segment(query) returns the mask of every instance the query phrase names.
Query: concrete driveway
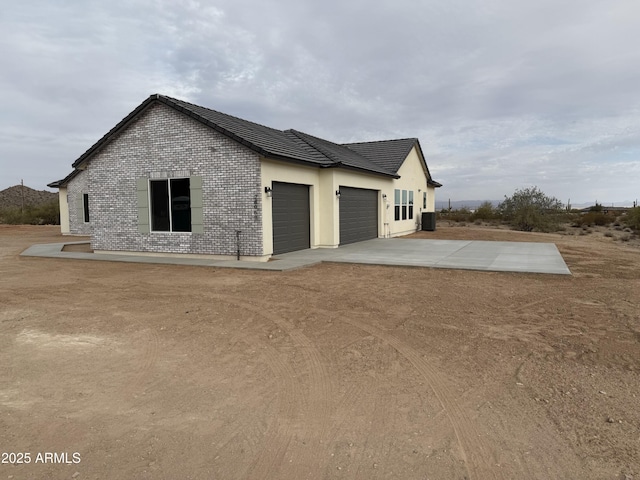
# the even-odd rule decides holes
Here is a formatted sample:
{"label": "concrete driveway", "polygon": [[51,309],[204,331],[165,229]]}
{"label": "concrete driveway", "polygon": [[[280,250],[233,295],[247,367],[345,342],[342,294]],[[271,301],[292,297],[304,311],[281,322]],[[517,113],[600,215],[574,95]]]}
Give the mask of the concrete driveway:
{"label": "concrete driveway", "polygon": [[[268,262],[262,262],[155,256],[83,253],[79,252],[62,252],[64,243],[54,244],[34,245],[26,250],[20,255],[31,256],[129,262],[211,266],[209,267],[255,269],[281,271],[304,267],[323,262],[333,262],[475,270],[557,274],[571,274],[555,244],[548,243],[477,241],[412,239],[392,238],[390,239],[375,239],[348,245],[335,249],[310,249],[278,255]],[[70,244],[83,242],[66,242]]]}

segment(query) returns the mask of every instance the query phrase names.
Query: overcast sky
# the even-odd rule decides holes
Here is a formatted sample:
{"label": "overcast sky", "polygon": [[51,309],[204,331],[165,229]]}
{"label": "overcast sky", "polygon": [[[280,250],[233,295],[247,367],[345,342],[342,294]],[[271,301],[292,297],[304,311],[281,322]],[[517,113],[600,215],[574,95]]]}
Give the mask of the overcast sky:
{"label": "overcast sky", "polygon": [[640,198],[640,2],[636,0],[367,0],[221,0],[215,1],[149,0],[23,0],[5,2],[0,12],[0,190],[21,182],[38,190],[70,173],[72,162],[153,92],[169,95],[279,129],[293,128],[337,142],[419,137],[433,177],[445,185],[437,193],[438,200],[501,199],[516,189],[534,185],[565,202],[624,202]]}

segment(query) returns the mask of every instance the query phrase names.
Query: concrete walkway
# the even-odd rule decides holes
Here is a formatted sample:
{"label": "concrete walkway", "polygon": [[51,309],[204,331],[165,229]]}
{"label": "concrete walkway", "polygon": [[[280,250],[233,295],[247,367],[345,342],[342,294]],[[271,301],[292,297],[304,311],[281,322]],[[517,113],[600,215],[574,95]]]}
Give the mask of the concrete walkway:
{"label": "concrete walkway", "polygon": [[357,263],[362,264],[440,268],[492,271],[558,274],[571,274],[555,244],[548,243],[477,241],[410,239],[393,238],[389,239],[375,239],[348,245],[335,249],[310,249],[274,256],[270,262],[262,262],[173,257],[69,252],[61,251],[65,244],[79,244],[87,242],[72,242],[32,245],[20,255],[25,256],[142,263],[205,266],[220,268],[235,268],[282,271],[304,267],[323,262]]}

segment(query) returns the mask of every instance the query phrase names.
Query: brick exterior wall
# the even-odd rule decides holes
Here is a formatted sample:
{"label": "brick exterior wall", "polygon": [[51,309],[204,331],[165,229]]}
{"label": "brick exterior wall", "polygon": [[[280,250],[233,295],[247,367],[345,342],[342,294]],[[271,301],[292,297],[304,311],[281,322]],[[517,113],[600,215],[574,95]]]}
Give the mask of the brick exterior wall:
{"label": "brick exterior wall", "polygon": [[[260,160],[256,153],[210,128],[163,104],[155,104],[143,113],[89,161],[87,172],[89,176],[89,193],[93,250],[197,254],[235,255],[237,251],[236,230],[240,230],[240,255],[256,256],[263,254],[262,235],[262,206]],[[139,233],[136,183],[138,178],[183,178],[200,175],[202,183],[204,233],[191,233],[161,232]]]}
{"label": "brick exterior wall", "polygon": [[[69,233],[80,235],[91,235],[91,223],[84,223],[84,212],[81,206],[83,201],[83,194],[89,193],[88,178],[88,172],[82,171],[70,181],[67,187],[67,201],[69,212]],[[91,195],[89,198],[89,212],[90,216],[89,220],[91,221]]]}

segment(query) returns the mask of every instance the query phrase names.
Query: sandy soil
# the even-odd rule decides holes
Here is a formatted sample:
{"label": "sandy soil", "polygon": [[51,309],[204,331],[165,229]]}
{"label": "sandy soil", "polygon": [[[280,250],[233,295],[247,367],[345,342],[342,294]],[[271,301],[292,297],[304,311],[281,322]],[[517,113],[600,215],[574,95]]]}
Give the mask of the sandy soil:
{"label": "sandy soil", "polygon": [[18,257],[30,244],[62,241],[55,227],[0,227],[0,452],[6,462],[30,455],[30,464],[0,464],[0,479],[366,479],[640,479],[640,248],[602,237],[531,234],[467,227],[440,227],[437,232],[419,232],[417,237],[555,242],[574,275],[562,276],[327,264],[285,273]]}

